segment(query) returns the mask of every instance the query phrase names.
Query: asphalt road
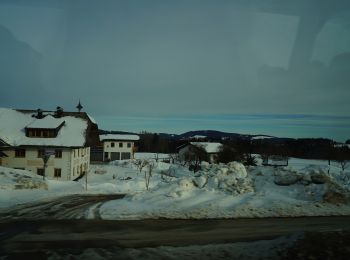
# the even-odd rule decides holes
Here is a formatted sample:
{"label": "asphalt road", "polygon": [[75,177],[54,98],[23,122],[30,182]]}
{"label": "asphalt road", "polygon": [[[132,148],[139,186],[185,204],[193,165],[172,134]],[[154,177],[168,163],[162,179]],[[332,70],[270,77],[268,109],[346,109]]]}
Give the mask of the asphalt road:
{"label": "asphalt road", "polygon": [[245,241],[252,241],[264,239],[269,239],[288,234],[306,231],[314,231],[321,232],[343,230],[350,230],[350,217],[309,217],[305,218],[284,218],[262,219],[204,220],[153,220],[131,221],[116,221],[73,219],[59,220],[45,220],[31,221],[25,220],[0,223],[0,248],[3,252],[26,251],[71,248],[81,249],[93,247],[98,248],[106,248],[115,246],[125,248],[155,247],[164,245],[173,246],[199,245]]}
{"label": "asphalt road", "polygon": [[47,250],[68,249],[82,250],[88,248],[109,248],[113,247],[126,248],[141,248],[148,247],[201,245],[229,243],[270,239],[289,234],[308,231],[325,232],[331,231],[350,230],[350,217],[313,217],[291,218],[241,219],[203,220],[170,220],[162,219],[158,220],[110,221],[100,219],[97,212],[93,220],[83,219],[86,215],[86,210],[90,209],[90,213],[95,214],[91,207],[98,210],[98,205],[108,200],[122,197],[122,195],[106,196],[69,196],[37,203],[23,205],[0,214],[0,253],[5,254],[16,252],[27,253]]}

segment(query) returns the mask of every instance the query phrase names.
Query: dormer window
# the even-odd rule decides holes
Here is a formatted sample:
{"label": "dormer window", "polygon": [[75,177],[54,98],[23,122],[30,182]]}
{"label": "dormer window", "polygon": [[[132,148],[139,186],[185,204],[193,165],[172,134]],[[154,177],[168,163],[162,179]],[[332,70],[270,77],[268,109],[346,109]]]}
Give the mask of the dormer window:
{"label": "dormer window", "polygon": [[35,120],[35,121],[28,125],[27,125],[25,129],[27,138],[28,137],[43,138],[55,138],[58,134],[58,133],[61,128],[65,123],[65,121],[61,118],[55,118],[50,115],[48,115],[43,118]]}
{"label": "dormer window", "polygon": [[26,132],[26,136],[29,137],[46,138],[53,138],[57,136],[55,129],[27,129]]}

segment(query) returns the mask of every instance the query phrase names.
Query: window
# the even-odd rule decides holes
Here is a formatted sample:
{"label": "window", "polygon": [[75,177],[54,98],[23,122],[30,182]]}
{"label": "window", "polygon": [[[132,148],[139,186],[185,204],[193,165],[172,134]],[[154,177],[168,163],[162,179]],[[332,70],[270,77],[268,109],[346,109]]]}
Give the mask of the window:
{"label": "window", "polygon": [[54,171],[54,177],[56,178],[60,178],[61,176],[61,169],[59,168],[55,168]]}
{"label": "window", "polygon": [[122,152],[124,153],[121,153],[121,160],[131,159],[131,154],[126,152]]}
{"label": "window", "polygon": [[29,130],[28,132],[28,136],[31,137],[33,137],[35,133],[35,131],[33,130]]}
{"label": "window", "polygon": [[131,148],[131,143],[127,143],[127,147],[130,148]]}
{"label": "window", "polygon": [[75,176],[75,168],[73,166],[73,176]]}
{"label": "window", "polygon": [[115,143],[113,141],[111,144],[111,147],[115,147]]}
{"label": "window", "polygon": [[43,136],[44,138],[48,137],[48,131],[43,131]]}
{"label": "window", "polygon": [[39,158],[43,158],[44,157],[45,151],[44,149],[39,149],[38,152],[37,157]]}
{"label": "window", "polygon": [[15,157],[17,157],[24,158],[25,156],[25,149],[16,149],[15,152]]}
{"label": "window", "polygon": [[123,147],[123,143],[119,143],[119,147],[122,148]]}
{"label": "window", "polygon": [[55,137],[55,132],[52,130],[51,129],[48,133],[48,137]]}
{"label": "window", "polygon": [[44,174],[44,169],[42,168],[37,168],[37,174],[41,176],[45,175]]}
{"label": "window", "polygon": [[56,149],[55,152],[55,158],[62,158],[62,150]]}

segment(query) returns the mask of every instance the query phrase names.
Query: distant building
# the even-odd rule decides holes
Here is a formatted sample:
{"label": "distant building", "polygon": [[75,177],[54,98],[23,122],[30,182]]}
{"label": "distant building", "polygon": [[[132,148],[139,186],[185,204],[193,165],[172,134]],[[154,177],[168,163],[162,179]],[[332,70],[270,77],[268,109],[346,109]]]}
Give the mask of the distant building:
{"label": "distant building", "polygon": [[266,156],[262,156],[262,165],[267,166],[288,166],[288,159],[290,159],[286,156],[274,155]]}
{"label": "distant building", "polygon": [[184,160],[187,154],[195,153],[196,149],[200,148],[204,149],[208,156],[209,160],[210,163],[214,163],[217,161],[217,157],[222,145],[221,143],[201,142],[191,142],[189,143],[184,145],[178,148],[178,152],[180,160]]}
{"label": "distant building", "polygon": [[132,135],[112,134],[103,134],[105,135],[100,135],[100,140],[103,144],[103,161],[124,160],[128,159],[132,159],[134,158],[135,146],[135,142],[139,140],[140,139],[138,135]]}
{"label": "distant building", "polygon": [[98,127],[95,121],[85,112],[66,112],[58,106],[56,111],[28,110],[20,110],[4,108],[0,108],[0,164],[1,166],[31,171],[43,176],[44,170],[43,158],[45,154],[52,154],[49,159],[45,171],[45,176],[62,180],[73,180],[84,174],[89,170],[90,160],[90,147],[98,142]]}

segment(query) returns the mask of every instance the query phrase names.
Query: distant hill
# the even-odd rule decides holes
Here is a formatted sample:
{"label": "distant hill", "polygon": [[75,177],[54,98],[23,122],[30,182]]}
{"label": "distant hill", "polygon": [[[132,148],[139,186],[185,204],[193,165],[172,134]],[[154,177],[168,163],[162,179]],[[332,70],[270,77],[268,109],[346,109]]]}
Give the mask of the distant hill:
{"label": "distant hill", "polygon": [[[214,140],[218,141],[223,140],[242,140],[247,141],[251,140],[254,141],[263,140],[270,143],[278,143],[283,142],[289,140],[293,140],[293,138],[281,138],[273,136],[267,135],[254,135],[234,133],[225,132],[214,130],[197,130],[193,131],[190,131],[180,134],[158,133],[159,137],[163,139],[175,141],[182,141],[198,139],[206,139],[210,141]],[[135,133],[131,132],[120,131],[116,131],[100,130],[100,134],[136,134],[142,136],[142,134]]]}

